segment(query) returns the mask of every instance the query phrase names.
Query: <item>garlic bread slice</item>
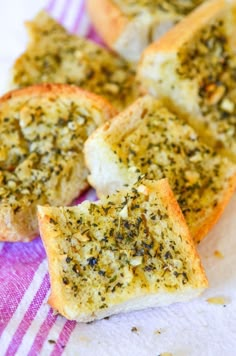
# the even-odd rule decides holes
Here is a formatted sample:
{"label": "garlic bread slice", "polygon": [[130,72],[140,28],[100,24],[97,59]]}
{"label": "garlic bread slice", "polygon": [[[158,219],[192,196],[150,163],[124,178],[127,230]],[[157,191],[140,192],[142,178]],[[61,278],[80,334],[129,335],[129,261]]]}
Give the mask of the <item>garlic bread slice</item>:
{"label": "garlic bread slice", "polygon": [[13,91],[0,98],[0,236],[0,241],[29,241],[38,235],[38,228],[36,212],[36,204],[67,205],[83,191],[88,185],[87,179],[88,171],[85,165],[83,151],[84,142],[96,128],[115,114],[116,110],[102,98],[73,86],[56,84],[39,85]]}
{"label": "garlic bread slice", "polygon": [[236,68],[236,58],[235,54],[236,48],[235,36],[236,30],[236,5],[235,1],[214,0],[206,2],[183,20],[159,40],[148,47],[144,52],[139,67],[139,77],[144,88],[155,96],[164,100],[178,113],[182,115],[213,148],[236,162],[236,82],[235,78]]}
{"label": "garlic bread slice", "polygon": [[114,314],[186,301],[199,295],[207,286],[207,280],[199,258],[180,209],[171,190],[167,180],[152,181],[143,180],[133,186],[106,197],[97,202],[86,201],[75,207],[38,207],[38,213],[41,236],[47,253],[51,285],[51,294],[48,302],[53,308],[67,318],[81,322],[88,322]]}
{"label": "garlic bread slice", "polygon": [[236,184],[236,166],[232,162],[218,154],[200,140],[196,132],[186,122],[160,102],[149,96],[139,99],[126,110],[94,132],[85,143],[85,159],[90,171],[89,182],[97,190],[98,196],[110,194],[128,184],[132,184],[143,176],[149,179],[156,179],[167,178],[186,219],[188,225],[195,242],[199,242],[203,238],[218,219],[234,191]]}
{"label": "garlic bread slice", "polygon": [[116,108],[121,109],[125,107],[138,97],[139,93],[137,84],[135,78],[135,69],[126,61],[120,58],[114,54],[87,39],[71,34],[44,11],[41,11],[33,20],[27,23],[27,27],[30,37],[30,41],[26,50],[16,61],[12,70],[12,88],[18,88],[40,83],[60,83],[73,84],[102,96],[109,100]]}

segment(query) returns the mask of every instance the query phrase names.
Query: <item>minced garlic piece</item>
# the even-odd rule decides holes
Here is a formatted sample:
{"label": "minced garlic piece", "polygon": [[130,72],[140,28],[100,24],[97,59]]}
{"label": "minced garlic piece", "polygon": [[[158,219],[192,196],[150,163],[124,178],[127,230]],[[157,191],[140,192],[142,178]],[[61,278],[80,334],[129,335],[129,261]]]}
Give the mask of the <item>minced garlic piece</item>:
{"label": "minced garlic piece", "polygon": [[214,256],[218,258],[223,259],[224,257],[224,256],[219,250],[215,250],[217,251],[214,251]]}
{"label": "minced garlic piece", "polygon": [[207,302],[211,304],[221,305],[225,305],[229,303],[229,299],[228,298],[217,296],[219,297],[212,297],[207,299]]}

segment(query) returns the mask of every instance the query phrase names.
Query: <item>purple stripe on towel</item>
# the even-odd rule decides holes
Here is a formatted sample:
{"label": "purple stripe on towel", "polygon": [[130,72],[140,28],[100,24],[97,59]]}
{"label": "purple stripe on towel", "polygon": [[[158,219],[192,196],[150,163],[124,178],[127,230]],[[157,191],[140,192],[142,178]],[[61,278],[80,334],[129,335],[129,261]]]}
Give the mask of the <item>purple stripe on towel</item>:
{"label": "purple stripe on towel", "polygon": [[29,243],[5,243],[0,258],[0,316],[1,314],[0,323],[0,336],[15,312],[22,298],[32,282],[34,275],[40,264],[45,257],[45,252],[41,241],[39,238]]}
{"label": "purple stripe on towel", "polygon": [[56,0],[50,0],[47,6],[46,5],[46,10],[49,12],[53,10]]}
{"label": "purple stripe on towel", "polygon": [[36,336],[29,352],[28,355],[29,356],[39,355],[40,352],[45,342],[47,342],[48,335],[52,326],[53,326],[57,318],[57,315],[55,315],[53,309],[50,309]]}
{"label": "purple stripe on towel", "polygon": [[71,0],[66,0],[63,7],[62,12],[62,13],[59,18],[59,22],[62,23],[64,22],[62,21],[64,21],[66,17],[71,4]]}
{"label": "purple stripe on towel", "polygon": [[6,356],[8,356],[15,355],[18,349],[21,344],[23,338],[35,317],[36,314],[42,304],[45,297],[49,289],[49,277],[47,273],[44,277],[42,282],[31,303],[15,333],[10,344],[6,353]]}
{"label": "purple stripe on towel", "polygon": [[74,321],[66,321],[66,322],[61,332],[57,341],[51,354],[51,356],[60,356],[63,352],[66,345],[76,325],[76,322]]}
{"label": "purple stripe on towel", "polygon": [[71,30],[73,33],[77,32],[80,22],[84,14],[85,10],[85,1],[84,1],[79,4],[79,6],[77,16],[73,25],[71,29]]}
{"label": "purple stripe on towel", "polygon": [[103,41],[99,36],[92,25],[90,25],[87,32],[86,37],[87,38],[91,40],[104,47],[106,47],[105,43]]}

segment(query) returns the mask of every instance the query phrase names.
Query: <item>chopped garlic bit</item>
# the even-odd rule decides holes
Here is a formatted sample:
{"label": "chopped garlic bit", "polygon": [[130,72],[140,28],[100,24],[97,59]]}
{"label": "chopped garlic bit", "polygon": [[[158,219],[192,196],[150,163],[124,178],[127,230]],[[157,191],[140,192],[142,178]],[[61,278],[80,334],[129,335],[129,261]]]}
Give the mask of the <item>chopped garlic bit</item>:
{"label": "chopped garlic bit", "polygon": [[222,102],[220,107],[222,107],[220,108],[226,112],[231,113],[234,111],[234,103],[228,99],[226,97]]}
{"label": "chopped garlic bit", "polygon": [[144,194],[144,195],[148,195],[149,193],[148,188],[146,186],[142,185],[141,184],[138,188],[138,192]]}
{"label": "chopped garlic bit", "polygon": [[224,256],[220,251],[216,250],[214,252],[214,256],[221,259],[225,257]]}
{"label": "chopped garlic bit", "polygon": [[207,302],[211,304],[222,305],[224,305],[229,304],[230,300],[227,298],[220,296],[215,296],[217,297],[212,297],[207,299]]}
{"label": "chopped garlic bit", "polygon": [[73,234],[73,237],[77,239],[82,242],[85,242],[90,240],[89,236],[85,233],[83,234],[77,233],[79,234]]}
{"label": "chopped garlic bit", "polygon": [[133,266],[137,266],[142,264],[143,257],[141,256],[137,256],[133,257],[130,261],[130,265]]}
{"label": "chopped garlic bit", "polygon": [[124,219],[127,219],[128,217],[128,208],[126,204],[121,211],[120,210],[119,216]]}

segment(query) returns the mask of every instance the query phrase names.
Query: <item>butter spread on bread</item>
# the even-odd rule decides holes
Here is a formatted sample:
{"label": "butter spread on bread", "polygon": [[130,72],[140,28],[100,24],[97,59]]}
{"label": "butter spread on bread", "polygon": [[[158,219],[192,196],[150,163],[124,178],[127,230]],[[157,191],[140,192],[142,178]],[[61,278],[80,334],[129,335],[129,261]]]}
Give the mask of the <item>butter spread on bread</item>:
{"label": "butter spread on bread", "polygon": [[0,138],[1,142],[0,151],[0,240],[11,241],[28,241],[37,236],[38,228],[36,213],[36,204],[67,205],[83,190],[88,186],[87,177],[88,172],[85,166],[82,150],[84,142],[94,129],[113,116],[117,112],[104,99],[84,91],[74,86],[50,84],[29,87],[11,92],[0,98]]}
{"label": "butter spread on bread", "polygon": [[92,21],[97,31],[108,45],[113,49],[119,53],[125,58],[134,61],[138,61],[143,50],[153,41],[164,33],[178,21],[204,1],[202,0],[173,0],[169,1],[163,0],[150,1],[144,0],[137,1],[131,0],[87,0],[87,7]]}
{"label": "butter spread on bread", "polygon": [[185,117],[195,128],[204,139],[216,149],[236,162],[236,82],[235,77],[236,69],[235,44],[236,22],[236,2],[233,7],[228,8],[225,1],[215,0],[206,3],[186,18],[158,41],[149,47],[144,53],[139,69],[139,73],[143,87],[154,95],[167,101],[177,112],[181,112]]}
{"label": "butter spread on bread", "polygon": [[12,76],[13,87],[23,87],[38,83],[61,83],[74,84],[85,89],[105,97],[115,106],[120,109],[126,106],[134,100],[138,95],[137,83],[135,81],[135,70],[128,62],[109,52],[105,49],[86,39],[71,34],[45,12],[43,11],[37,15],[33,21],[27,23],[27,27],[30,37],[30,41],[26,50],[17,60],[14,65]]}
{"label": "butter spread on bread", "polygon": [[236,166],[226,158],[216,154],[213,150],[201,141],[195,131],[183,120],[165,107],[162,103],[151,97],[147,96],[139,99],[126,110],[95,131],[85,143],[85,159],[90,171],[89,181],[96,190],[99,196],[109,194],[127,184],[132,184],[143,176],[149,179],[156,179],[167,177],[182,210],[195,242],[199,242],[203,238],[220,216],[235,188],[236,182]]}
{"label": "butter spread on bread", "polygon": [[207,286],[207,280],[180,209],[168,184],[167,180],[155,181],[143,180],[131,187],[104,198],[97,202],[84,202],[78,206],[69,208],[59,207],[39,207],[38,212],[40,231],[47,253],[51,285],[51,294],[48,302],[54,309],[69,319],[85,322],[103,318],[113,314],[169,304],[175,302],[186,301],[200,294]]}

